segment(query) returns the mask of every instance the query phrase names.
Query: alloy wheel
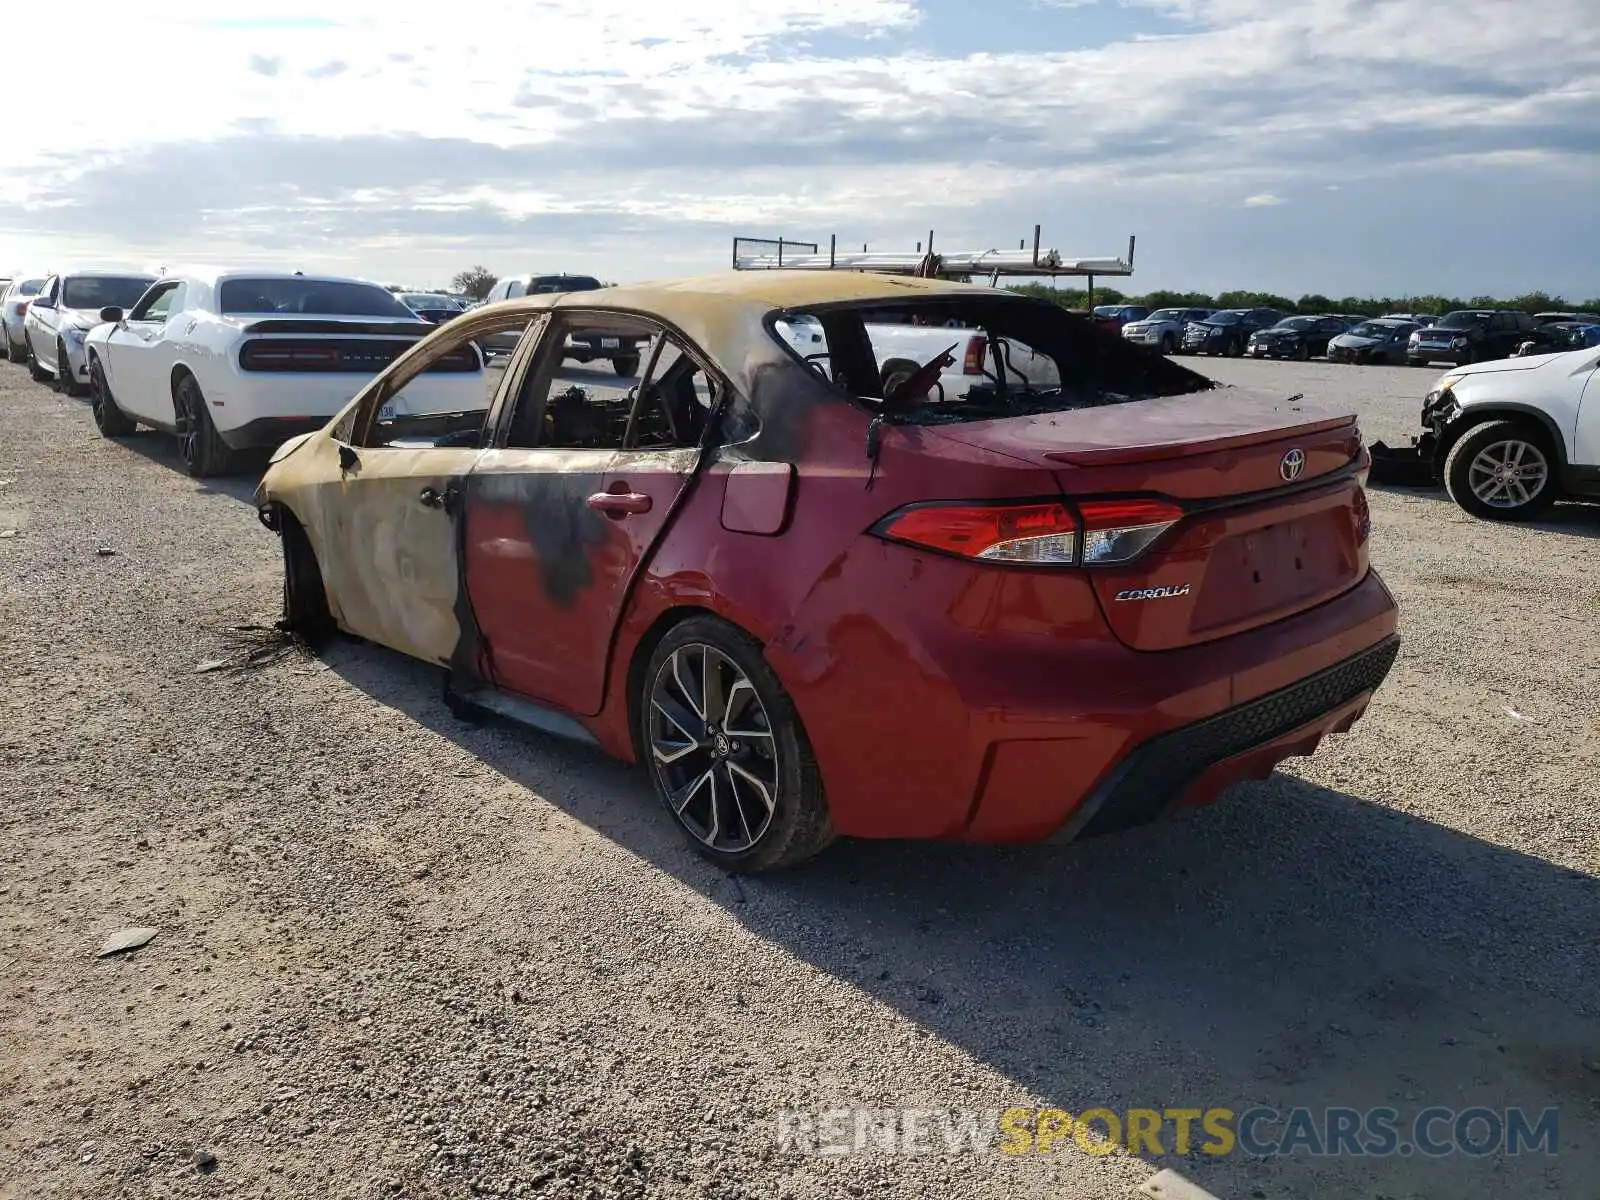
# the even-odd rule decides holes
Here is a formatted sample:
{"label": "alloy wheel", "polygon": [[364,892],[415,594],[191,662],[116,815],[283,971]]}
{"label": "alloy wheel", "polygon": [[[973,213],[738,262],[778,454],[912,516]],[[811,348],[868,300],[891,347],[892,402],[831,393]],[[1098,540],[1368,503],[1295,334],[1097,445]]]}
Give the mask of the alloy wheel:
{"label": "alloy wheel", "polygon": [[688,643],[662,661],[651,689],[647,731],[651,764],[669,804],[682,825],[707,848],[726,854],[741,854],[756,845],[772,823],[779,795],[779,764],[770,720],[752,681],[734,661],[716,648],[702,643]]}
{"label": "alloy wheel", "polygon": [[1535,444],[1521,439],[1508,439],[1491,443],[1480,450],[1468,467],[1468,483],[1474,495],[1485,504],[1498,509],[1515,509],[1530,503],[1543,489],[1549,477],[1549,466],[1544,452]]}
{"label": "alloy wheel", "polygon": [[198,412],[193,389],[185,381],[176,391],[177,422],[182,458],[191,465],[197,462],[201,451],[200,441],[202,434],[201,416]]}
{"label": "alloy wheel", "polygon": [[98,428],[104,429],[108,410],[106,396],[107,387],[102,371],[97,360],[92,360],[90,366],[91,412]]}

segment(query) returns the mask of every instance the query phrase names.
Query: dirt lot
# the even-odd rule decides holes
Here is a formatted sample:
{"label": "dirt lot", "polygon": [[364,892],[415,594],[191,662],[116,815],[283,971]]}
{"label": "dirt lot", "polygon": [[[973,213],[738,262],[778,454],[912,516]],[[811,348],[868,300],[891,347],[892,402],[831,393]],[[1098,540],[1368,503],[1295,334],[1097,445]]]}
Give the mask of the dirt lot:
{"label": "dirt lot", "polygon": [[[1375,493],[1375,559],[1404,606],[1402,659],[1362,725],[1309,761],[1171,824],[1080,847],[1009,850],[853,843],[784,878],[731,883],[690,854],[633,772],[538,735],[457,724],[441,704],[436,673],[374,647],[339,645],[322,664],[294,657],[241,675],[195,671],[228,650],[229,629],[277,617],[279,550],[247,503],[253,479],[201,485],[181,473],[172,441],[147,433],[122,446],[97,438],[86,409],[0,364],[0,534],[0,772],[0,1197],[265,1196],[1123,1197],[1158,1166],[1174,1166],[1224,1198],[1594,1196],[1600,1165],[1600,634],[1593,583],[1600,510],[1563,507],[1536,529],[1481,525],[1433,494]],[[788,1107],[1251,1106],[1560,1107],[1559,1157],[1146,1160],[1124,1155],[805,1158],[776,1149],[776,1112]],[[1370,438],[1409,434],[1427,374],[1401,369],[1222,361],[1205,367],[1236,383],[1355,402]],[[96,960],[108,934],[138,924],[161,932],[135,955]]]}

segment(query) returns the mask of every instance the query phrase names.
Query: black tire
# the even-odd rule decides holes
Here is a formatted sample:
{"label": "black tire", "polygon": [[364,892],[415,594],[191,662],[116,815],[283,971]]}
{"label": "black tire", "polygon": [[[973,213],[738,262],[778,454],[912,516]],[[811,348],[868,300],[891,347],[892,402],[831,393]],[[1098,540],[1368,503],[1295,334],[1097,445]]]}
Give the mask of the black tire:
{"label": "black tire", "polygon": [[1294,356],[1297,361],[1309,361],[1312,356],[1309,343],[1303,340],[1299,343]]}
{"label": "black tire", "polygon": [[1229,342],[1226,351],[1226,355],[1230,357],[1242,357],[1245,350],[1245,345],[1243,340],[1236,337]]}
{"label": "black tire", "polygon": [[1161,353],[1169,356],[1176,353],[1177,347],[1176,337],[1170,333],[1162,335],[1160,346]]}
{"label": "black tire", "polygon": [[7,333],[6,336],[6,361],[16,364],[23,364],[26,360],[25,345],[19,346],[11,342]]}
{"label": "black tire", "polygon": [[1407,360],[1407,365],[1414,368],[1419,367],[1426,367],[1430,365],[1428,360],[1408,356]]}
{"label": "black tire", "polygon": [[632,377],[637,374],[640,362],[640,357],[637,353],[612,357],[611,362],[615,373],[620,376]]}
{"label": "black tire", "polygon": [[57,341],[57,376],[58,386],[65,395],[72,398],[82,398],[86,393],[86,388],[75,379],[64,342]]}
{"label": "black tire", "polygon": [[[1558,460],[1546,431],[1529,421],[1495,420],[1473,427],[1452,446],[1442,471],[1447,493],[1464,511],[1480,519],[1506,521],[1528,520],[1546,511],[1559,497]],[[1491,473],[1496,460],[1519,473],[1510,487],[1527,495],[1525,500],[1516,499],[1515,492],[1507,495],[1504,503],[1497,501],[1493,492],[1496,480]],[[1529,476],[1536,466],[1541,474],[1534,479]]]}
{"label": "black tire", "polygon": [[234,453],[220,437],[211,418],[200,387],[192,375],[184,374],[174,388],[174,400],[181,450],[188,473],[195,478],[205,478],[228,473],[235,465]]}
{"label": "black tire", "polygon": [[123,438],[135,433],[138,425],[117,406],[97,357],[90,356],[90,378],[91,410],[97,428],[104,438]]}
{"label": "black tire", "polygon": [[336,628],[328,603],[324,581],[309,537],[294,515],[280,505],[278,509],[284,568],[282,629],[299,637],[314,651],[325,645]]}
{"label": "black tire", "polygon": [[32,351],[31,341],[25,340],[24,359],[32,380],[39,383],[48,383],[54,377],[39,364]]}
{"label": "black tire", "polygon": [[[797,711],[754,637],[717,617],[692,617],[671,628],[657,645],[637,681],[635,737],[638,754],[664,807],[700,854],[729,872],[754,873],[792,866],[821,852],[835,838],[819,768]],[[772,779],[776,795],[763,825],[750,827],[751,806],[741,803],[732,772]],[[724,820],[749,838],[747,844],[714,845]],[[692,779],[702,769],[711,779],[710,791],[676,784],[674,771]],[[663,764],[655,749],[670,740],[692,748]],[[753,696],[735,713],[732,698],[747,684]],[[702,682],[709,662],[720,683],[709,691]],[[683,722],[666,716],[657,699],[675,706]],[[745,786],[745,794],[759,800],[764,787]],[[720,715],[708,697],[724,697]],[[698,687],[703,702],[697,706],[689,693]],[[748,721],[757,733],[733,727]],[[707,821],[698,817],[701,805],[708,805]],[[708,722],[698,714],[701,707],[712,715]],[[702,663],[698,681],[693,663]]]}

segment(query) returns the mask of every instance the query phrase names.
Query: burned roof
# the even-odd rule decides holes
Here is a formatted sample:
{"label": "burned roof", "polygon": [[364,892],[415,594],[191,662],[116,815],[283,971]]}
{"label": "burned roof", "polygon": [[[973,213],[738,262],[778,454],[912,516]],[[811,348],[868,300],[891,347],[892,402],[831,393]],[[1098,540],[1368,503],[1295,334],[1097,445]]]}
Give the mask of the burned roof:
{"label": "burned roof", "polygon": [[497,302],[471,311],[470,318],[476,323],[524,311],[530,315],[566,307],[655,315],[678,329],[734,374],[758,345],[778,356],[783,353],[763,329],[763,320],[774,310],[798,310],[828,304],[903,302],[950,297],[969,297],[1029,303],[1024,297],[985,285],[952,283],[943,280],[853,272],[774,270],[735,272],[566,293],[544,294]]}

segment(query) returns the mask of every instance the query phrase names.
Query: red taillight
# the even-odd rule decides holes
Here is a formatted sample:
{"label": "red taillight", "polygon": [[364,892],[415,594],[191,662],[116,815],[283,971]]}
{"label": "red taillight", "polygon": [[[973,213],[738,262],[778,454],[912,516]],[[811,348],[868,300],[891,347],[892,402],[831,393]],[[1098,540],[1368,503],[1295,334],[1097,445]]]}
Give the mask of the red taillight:
{"label": "red taillight", "polygon": [[1169,501],[1157,499],[1103,499],[1079,501],[1078,507],[1084,522],[1083,562],[1087,565],[1126,563],[1138,557],[1184,515],[1182,508]]}
{"label": "red taillight", "polygon": [[929,505],[905,509],[883,521],[876,531],[886,538],[958,556],[987,561],[1070,565],[1076,561],[1077,521],[1062,503],[1017,505]]}
{"label": "red taillight", "polygon": [[20,317],[25,316],[29,307],[29,302],[23,301],[17,304],[17,315]]}
{"label": "red taillight", "polygon": [[982,375],[984,371],[984,366],[987,353],[987,338],[982,335],[973,335],[968,341],[964,355],[962,372],[966,375]]}
{"label": "red taillight", "polygon": [[1077,515],[1066,503],[988,504],[933,504],[912,506],[890,515],[873,528],[875,533],[890,540],[982,561],[1044,565],[1123,565],[1137,558],[1185,514],[1182,508],[1169,501],[1153,499],[1095,499],[1076,502]]}

